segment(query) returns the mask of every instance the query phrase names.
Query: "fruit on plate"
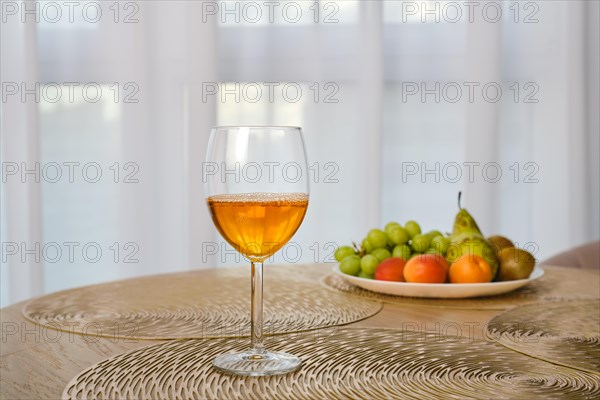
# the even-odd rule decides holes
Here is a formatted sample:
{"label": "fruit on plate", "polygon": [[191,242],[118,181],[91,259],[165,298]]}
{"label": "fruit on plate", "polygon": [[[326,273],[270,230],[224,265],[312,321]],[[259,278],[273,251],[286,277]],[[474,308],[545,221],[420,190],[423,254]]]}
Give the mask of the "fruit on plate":
{"label": "fruit on plate", "polygon": [[427,235],[421,234],[416,234],[412,239],[411,245],[413,252],[418,253],[425,253],[429,247],[431,240]]}
{"label": "fruit on plate", "polygon": [[386,246],[388,239],[388,237],[385,232],[382,231],[378,229],[373,229],[368,233],[367,238],[368,242],[375,248],[382,248]]}
{"label": "fruit on plate", "polygon": [[458,199],[459,212],[455,216],[451,238],[452,241],[457,243],[466,239],[479,238],[484,238],[475,220],[466,209],[461,207],[461,192],[459,192]]}
{"label": "fruit on plate", "polygon": [[442,283],[446,282],[448,266],[447,262],[442,256],[435,254],[419,254],[408,261],[404,268],[404,277],[406,282],[421,283]]}
{"label": "fruit on plate", "polygon": [[366,239],[365,237],[361,243],[362,249],[363,249],[365,253],[369,254],[374,249],[372,245],[370,243],[367,238]]}
{"label": "fruit on plate", "polygon": [[342,260],[339,267],[342,272],[349,275],[357,275],[361,270],[361,258],[357,255],[353,254],[346,257]]}
{"label": "fruit on plate", "polygon": [[386,229],[386,234],[388,235],[389,239],[393,245],[401,245],[407,243],[409,240],[409,236],[407,231],[402,227],[398,225],[398,226],[393,225],[390,229]]}
{"label": "fruit on plate", "polygon": [[483,257],[488,263],[492,270],[492,279],[496,276],[498,269],[498,261],[494,250],[490,244],[483,236],[475,220],[468,211],[460,206],[461,193],[459,192],[458,200],[459,210],[455,218],[452,235],[450,237],[451,244],[448,247],[446,257],[450,263],[455,263],[462,255],[477,255]]}
{"label": "fruit on plate", "polygon": [[390,251],[386,248],[375,248],[371,253],[371,255],[375,256],[378,260],[380,262],[384,261],[386,259],[391,257],[392,255]]}
{"label": "fruit on plate", "polygon": [[513,242],[509,239],[503,236],[498,235],[494,235],[487,238],[488,241],[492,247],[495,251],[497,256],[498,257],[501,250],[505,248],[515,247]]}
{"label": "fruit on plate", "polygon": [[484,258],[488,263],[492,269],[493,278],[496,276],[498,268],[498,261],[494,250],[488,242],[483,239],[467,239],[458,244],[454,243],[450,244],[447,251],[446,258],[451,264],[455,262],[464,255],[476,255]]}
{"label": "fruit on plate", "polygon": [[374,275],[376,269],[380,261],[377,258],[377,257],[371,254],[367,254],[360,259],[360,267],[361,271],[368,275]]}
{"label": "fruit on plate", "polygon": [[492,270],[488,262],[483,257],[476,255],[465,254],[450,266],[449,273],[449,279],[451,283],[484,283],[492,281]]}
{"label": "fruit on plate", "polygon": [[500,266],[499,268],[497,280],[502,281],[525,279],[529,277],[535,266],[535,259],[532,254],[524,250],[512,247],[502,249],[499,253]]}
{"label": "fruit on plate", "polygon": [[445,256],[448,248],[450,244],[450,239],[441,235],[435,237],[431,240],[430,247],[431,248],[435,250],[440,254]]}
{"label": "fruit on plate", "polygon": [[[506,237],[495,235],[485,239],[476,221],[466,209],[461,207],[461,195],[459,191],[458,200],[459,210],[455,217],[452,234],[444,234],[438,230],[422,231],[421,227],[415,220],[409,220],[403,225],[393,221],[386,224],[383,230],[377,228],[371,229],[358,246],[355,242],[350,246],[341,246],[334,253],[336,260],[340,263],[339,268],[343,273],[370,279],[377,278],[377,268],[392,258],[400,259],[406,262],[403,274],[406,282],[447,282],[450,264],[458,264],[450,282],[483,282],[512,280],[528,278],[536,262],[532,255],[523,250],[516,249],[512,241]],[[487,275],[476,269],[485,265],[489,266],[492,278],[487,279]],[[441,272],[433,266],[437,263],[442,265],[446,276],[441,281]],[[464,261],[463,256],[470,256],[475,263]],[[413,265],[407,272],[409,264]],[[416,257],[420,261],[413,261]]]}
{"label": "fruit on plate", "polygon": [[374,279],[374,276],[366,273],[362,271],[360,271],[357,276],[361,278],[368,279]]}
{"label": "fruit on plate", "polygon": [[411,220],[406,222],[404,228],[407,232],[409,236],[410,239],[413,239],[414,236],[421,233],[421,228],[419,224],[415,221]]}
{"label": "fruit on plate", "polygon": [[351,255],[355,255],[355,252],[353,248],[349,246],[341,246],[335,251],[334,255],[335,259],[339,262],[343,261],[346,257]]}
{"label": "fruit on plate", "polygon": [[393,248],[392,256],[394,257],[398,257],[403,259],[406,261],[410,259],[411,255],[411,251],[410,247],[406,244],[400,244],[402,245],[398,245]]}
{"label": "fruit on plate", "polygon": [[402,226],[398,223],[394,221],[387,223],[384,228],[385,233],[389,235],[391,231],[392,230],[398,227],[400,227]]}
{"label": "fruit on plate", "polygon": [[438,254],[434,254],[435,256],[434,258],[440,263],[447,273],[449,272],[450,265],[444,257]]}
{"label": "fruit on plate", "polygon": [[381,262],[377,267],[374,276],[376,280],[390,281],[403,282],[405,281],[404,276],[404,269],[406,262],[404,259],[397,257],[391,257]]}

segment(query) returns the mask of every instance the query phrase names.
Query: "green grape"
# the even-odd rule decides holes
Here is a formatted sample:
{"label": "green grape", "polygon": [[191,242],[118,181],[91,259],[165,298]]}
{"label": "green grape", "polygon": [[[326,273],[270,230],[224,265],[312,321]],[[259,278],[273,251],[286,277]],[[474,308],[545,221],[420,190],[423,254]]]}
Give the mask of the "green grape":
{"label": "green grape", "polygon": [[403,244],[408,242],[409,238],[407,231],[403,228],[399,226],[394,228],[388,233],[388,235],[391,241],[394,245],[398,245]]}
{"label": "green grape", "polygon": [[420,253],[424,253],[429,247],[430,243],[430,239],[426,235],[416,234],[412,239],[412,249],[416,252]]}
{"label": "green grape", "polygon": [[393,249],[394,245],[394,244],[391,240],[389,236],[389,235],[386,234],[387,236],[386,248],[390,249],[389,250]]}
{"label": "green grape", "polygon": [[438,249],[434,248],[430,248],[425,251],[425,254],[437,254],[441,256],[443,256],[443,255]]}
{"label": "green grape", "polygon": [[361,261],[359,256],[354,254],[355,255],[350,255],[344,258],[340,263],[339,267],[341,272],[350,275],[354,275],[354,276],[358,274],[361,268]]}
{"label": "green grape", "polygon": [[443,236],[435,236],[431,241],[430,247],[431,247],[437,250],[439,254],[445,255],[448,248],[450,244],[450,240],[447,238]]}
{"label": "green grape", "polygon": [[386,233],[378,229],[373,229],[368,233],[367,237],[368,241],[373,245],[374,248],[386,247],[388,239]]}
{"label": "green grape", "polygon": [[367,238],[364,238],[361,245],[362,249],[368,254],[371,253],[374,248]]}
{"label": "green grape", "polygon": [[366,274],[373,275],[375,272],[375,270],[379,264],[380,261],[374,255],[368,254],[367,254],[360,259],[360,270]]}
{"label": "green grape", "polygon": [[384,229],[385,233],[389,236],[391,231],[395,228],[397,227],[401,227],[401,225],[396,222],[389,222],[385,227]]}
{"label": "green grape", "polygon": [[426,235],[431,239],[432,239],[439,236],[443,236],[443,234],[439,231],[437,230],[433,230],[426,233]]}
{"label": "green grape", "polygon": [[361,278],[370,279],[374,279],[374,275],[370,274],[367,274],[361,270],[358,274],[357,276]]}
{"label": "green grape", "polygon": [[371,255],[376,257],[379,261],[380,262],[386,259],[391,257],[391,255],[390,251],[385,248],[375,248],[371,253]]}
{"label": "green grape", "polygon": [[406,244],[401,244],[394,247],[392,255],[394,257],[398,257],[403,259],[406,261],[410,258],[411,254],[411,250],[409,246]]}
{"label": "green grape", "polygon": [[408,234],[410,239],[411,239],[416,235],[421,233],[421,229],[418,223],[412,220],[407,222],[406,223],[404,227]]}
{"label": "green grape", "polygon": [[340,262],[347,256],[356,254],[354,249],[352,247],[348,246],[340,246],[335,252],[334,256],[337,261]]}

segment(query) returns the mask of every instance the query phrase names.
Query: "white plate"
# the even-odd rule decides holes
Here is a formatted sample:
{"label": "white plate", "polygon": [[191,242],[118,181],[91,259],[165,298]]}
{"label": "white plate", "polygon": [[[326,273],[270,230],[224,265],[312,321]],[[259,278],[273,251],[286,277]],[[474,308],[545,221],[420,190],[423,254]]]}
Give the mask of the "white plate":
{"label": "white plate", "polygon": [[333,267],[334,272],[342,277],[349,282],[364,289],[380,293],[401,296],[431,298],[466,298],[497,295],[509,292],[517,289],[543,276],[545,271],[541,268],[536,266],[530,275],[528,279],[499,282],[482,283],[460,284],[451,284],[447,283],[441,284],[413,283],[383,281],[379,280],[361,278],[345,274],[339,270],[339,264]]}

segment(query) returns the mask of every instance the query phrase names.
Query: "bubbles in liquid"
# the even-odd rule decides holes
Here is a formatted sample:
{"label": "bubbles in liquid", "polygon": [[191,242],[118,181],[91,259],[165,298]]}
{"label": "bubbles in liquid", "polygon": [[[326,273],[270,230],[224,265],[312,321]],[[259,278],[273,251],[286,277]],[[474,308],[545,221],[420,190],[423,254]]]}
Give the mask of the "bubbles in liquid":
{"label": "bubbles in liquid", "polygon": [[209,197],[208,200],[212,202],[217,202],[221,203],[230,202],[241,203],[239,202],[250,203],[250,202],[257,203],[274,203],[272,202],[287,204],[299,203],[306,202],[310,196],[304,193],[275,193],[257,192],[255,193],[225,194],[215,195]]}

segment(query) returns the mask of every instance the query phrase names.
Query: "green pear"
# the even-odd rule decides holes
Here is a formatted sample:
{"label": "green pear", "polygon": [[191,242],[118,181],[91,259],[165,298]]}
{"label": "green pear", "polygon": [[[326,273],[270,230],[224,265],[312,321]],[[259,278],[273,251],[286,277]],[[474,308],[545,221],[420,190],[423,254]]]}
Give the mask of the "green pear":
{"label": "green pear", "polygon": [[495,250],[484,237],[475,220],[468,211],[460,206],[461,193],[460,191],[458,197],[459,211],[455,218],[452,235],[450,237],[451,244],[448,248],[446,257],[451,264],[463,255],[467,254],[472,255],[477,255],[484,258],[491,267],[493,277],[496,276],[498,269],[498,262]]}
{"label": "green pear", "polygon": [[458,199],[459,211],[456,215],[454,222],[452,234],[450,238],[451,242],[457,243],[461,242],[465,239],[478,238],[484,238],[475,220],[468,211],[460,206],[461,192],[459,192]]}

